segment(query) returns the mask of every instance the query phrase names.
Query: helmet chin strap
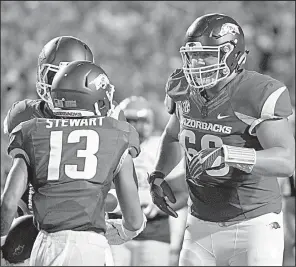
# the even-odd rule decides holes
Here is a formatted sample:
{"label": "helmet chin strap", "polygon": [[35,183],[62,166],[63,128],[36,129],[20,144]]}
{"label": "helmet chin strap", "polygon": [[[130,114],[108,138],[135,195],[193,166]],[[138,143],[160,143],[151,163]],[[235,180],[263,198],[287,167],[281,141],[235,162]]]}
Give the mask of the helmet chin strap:
{"label": "helmet chin strap", "polygon": [[101,113],[98,106],[98,105],[97,101],[94,105],[95,109],[96,115],[101,116]]}
{"label": "helmet chin strap", "polygon": [[240,66],[246,63],[247,55],[249,54],[249,50],[245,50],[245,51],[238,61],[237,67],[236,69],[236,73],[240,68]]}

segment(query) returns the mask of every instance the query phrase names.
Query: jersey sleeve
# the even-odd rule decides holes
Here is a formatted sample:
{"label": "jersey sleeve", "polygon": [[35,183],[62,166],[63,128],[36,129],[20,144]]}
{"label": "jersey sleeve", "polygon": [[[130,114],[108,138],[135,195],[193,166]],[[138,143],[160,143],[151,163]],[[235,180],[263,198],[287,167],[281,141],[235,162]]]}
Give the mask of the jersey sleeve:
{"label": "jersey sleeve", "polygon": [[20,157],[24,159],[28,166],[29,165],[30,167],[30,161],[29,156],[25,148],[26,135],[24,131],[24,123],[20,123],[12,130],[10,135],[9,138],[8,154],[13,158],[17,158]]}
{"label": "jersey sleeve", "polygon": [[141,150],[140,149],[140,144],[139,135],[135,128],[131,125],[129,125],[130,129],[129,136],[129,152],[133,158],[137,157],[139,154]]}
{"label": "jersey sleeve", "polygon": [[27,108],[28,106],[28,101],[30,100],[21,100],[23,101],[19,101],[15,102],[9,110],[4,120],[4,133],[6,134],[10,134],[15,127],[22,122],[29,120],[31,117],[31,115],[29,109]]}
{"label": "jersey sleeve", "polygon": [[164,102],[166,108],[168,113],[171,114],[173,114],[175,112],[176,108],[176,104],[170,96],[166,94]]}
{"label": "jersey sleeve", "polygon": [[237,117],[250,126],[249,129],[249,135],[256,135],[256,127],[264,121],[269,120],[277,120],[289,117],[292,113],[292,107],[288,89],[284,84],[277,80],[268,77],[266,78],[258,84],[251,86],[254,88],[246,88],[243,93],[238,96],[241,99],[237,99],[236,104],[235,113]]}
{"label": "jersey sleeve", "polygon": [[189,84],[188,84],[182,69],[176,69],[169,77],[165,88],[166,94],[175,102],[179,101],[184,100],[186,96],[189,92]]}
{"label": "jersey sleeve", "polygon": [[121,156],[118,164],[117,165],[117,166],[114,172],[114,177],[118,174],[121,168],[126,157],[129,152],[129,149],[126,149]]}
{"label": "jersey sleeve", "polygon": [[281,83],[277,81],[278,82],[268,82],[264,87],[262,94],[262,101],[259,102],[257,119],[251,124],[249,132],[254,135],[256,131],[256,127],[262,122],[266,120],[275,120],[284,118],[288,118],[292,113],[292,109],[291,102],[288,90],[286,86]]}

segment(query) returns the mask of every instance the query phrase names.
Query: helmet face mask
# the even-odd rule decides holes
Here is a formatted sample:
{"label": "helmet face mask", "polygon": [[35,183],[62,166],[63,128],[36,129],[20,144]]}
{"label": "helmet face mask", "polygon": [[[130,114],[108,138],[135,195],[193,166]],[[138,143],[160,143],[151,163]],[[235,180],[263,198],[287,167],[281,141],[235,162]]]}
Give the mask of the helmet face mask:
{"label": "helmet face mask", "polygon": [[52,102],[50,94],[51,86],[53,79],[55,75],[58,71],[61,68],[69,64],[69,62],[60,62],[59,66],[58,66],[51,64],[43,64],[39,66],[38,65],[37,75],[37,79],[36,86],[37,92],[40,98],[46,102],[52,103]]}
{"label": "helmet face mask", "polygon": [[93,54],[88,46],[80,40],[74,37],[70,36],[60,36],[62,37],[57,37],[49,41],[43,48],[39,56],[38,60],[37,73],[36,90],[39,97],[50,105],[53,105],[50,93],[53,79],[59,69],[68,65],[70,62],[78,60],[84,60],[94,62]]}
{"label": "helmet face mask", "polygon": [[202,46],[200,42],[190,42],[180,48],[181,55],[183,64],[183,70],[186,78],[190,86],[192,86],[197,89],[201,89],[201,90],[213,87],[220,81],[228,77],[230,70],[226,62],[228,55],[233,51],[233,47],[230,43],[226,43],[222,45],[216,46]]}
{"label": "helmet face mask", "polygon": [[180,49],[183,65],[183,71],[187,81],[190,86],[197,89],[200,91],[211,88],[221,81],[227,78],[233,73],[238,71],[241,65],[245,63],[247,51],[245,49],[244,35],[242,29],[235,20],[228,16],[221,14],[215,13],[205,15],[198,18],[191,24],[186,33],[185,40],[185,44]]}

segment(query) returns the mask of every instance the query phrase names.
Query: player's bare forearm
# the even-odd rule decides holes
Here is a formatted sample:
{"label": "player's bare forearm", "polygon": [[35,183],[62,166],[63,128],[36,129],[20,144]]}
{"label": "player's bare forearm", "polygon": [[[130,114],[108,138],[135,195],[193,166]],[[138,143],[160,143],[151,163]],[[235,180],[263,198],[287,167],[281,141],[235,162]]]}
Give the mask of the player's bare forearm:
{"label": "player's bare forearm", "polygon": [[177,117],[174,115],[172,115],[161,137],[159,146],[156,159],[155,170],[160,171],[165,174],[165,176],[169,174],[178,164],[183,156],[181,148],[179,142],[178,143],[179,123]]}
{"label": "player's bare forearm", "polygon": [[156,162],[155,169],[156,170],[160,171],[166,175],[168,175],[180,161],[181,159],[181,155],[180,146],[178,142],[179,141],[174,140],[168,135],[164,132],[161,138],[160,145],[158,151]]}
{"label": "player's bare forearm", "polygon": [[[253,168],[253,173],[266,176],[289,177],[292,175],[295,169],[295,162],[294,149],[290,149],[277,147],[272,148],[256,152],[256,163]],[[292,144],[290,145],[294,147],[296,145]]]}
{"label": "player's bare forearm", "polygon": [[4,204],[3,206],[1,203],[1,237],[4,236],[6,236],[8,234],[9,230],[14,218],[15,214],[17,210],[17,205],[16,207],[8,206]]}
{"label": "player's bare forearm", "polygon": [[185,177],[185,162],[182,160],[177,166],[166,178],[167,183],[168,183],[172,190],[176,198],[176,203],[170,203],[170,205],[174,210],[178,210],[182,208],[187,205],[187,201],[189,196],[187,185]]}
{"label": "player's bare forearm", "polygon": [[143,214],[141,208],[136,181],[137,179],[134,170],[133,162],[132,157],[128,154],[125,159],[121,168],[114,182],[118,199],[122,213],[123,219],[123,225],[129,230],[138,230],[141,226],[143,222]]}
{"label": "player's bare forearm", "polygon": [[24,193],[26,189],[27,185],[27,168],[26,164],[24,160],[20,158],[13,159],[13,164],[11,169],[8,175],[4,190],[1,196],[1,236],[5,235],[7,234],[17,210],[19,200]]}
{"label": "player's bare forearm", "polygon": [[292,175],[294,171],[295,167],[295,140],[289,124],[285,118],[281,120],[271,121],[265,121],[261,123],[258,127],[256,131],[258,139],[260,143],[264,150],[258,151],[256,153],[256,164],[255,164],[252,172],[268,176],[288,177]]}

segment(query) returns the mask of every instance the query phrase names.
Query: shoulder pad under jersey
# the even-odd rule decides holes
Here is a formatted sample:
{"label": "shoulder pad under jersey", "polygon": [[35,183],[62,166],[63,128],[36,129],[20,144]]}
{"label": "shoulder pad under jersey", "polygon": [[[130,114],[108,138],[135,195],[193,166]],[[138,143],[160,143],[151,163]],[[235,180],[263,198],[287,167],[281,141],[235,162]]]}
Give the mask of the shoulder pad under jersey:
{"label": "shoulder pad under jersey", "polygon": [[265,120],[286,118],[292,114],[292,109],[291,102],[288,90],[283,83],[267,75],[263,75],[253,71],[247,71],[245,77],[235,86],[239,86],[231,99],[231,105],[237,117],[250,126],[249,133],[254,135],[256,126]]}
{"label": "shoulder pad under jersey", "polygon": [[128,143],[130,153],[132,157],[137,157],[140,152],[140,144],[139,135],[135,128],[129,123],[125,121],[121,121],[112,117],[105,117],[106,122],[110,123],[111,125],[117,129],[126,133],[127,133]]}
{"label": "shoulder pad under jersey", "polygon": [[16,126],[22,122],[27,121],[35,117],[41,117],[43,116],[39,109],[39,106],[42,100],[36,100],[26,99],[24,100],[15,102],[9,110],[4,121],[4,133],[9,134]]}
{"label": "shoulder pad under jersey", "polygon": [[17,156],[17,155],[21,155],[24,158],[28,165],[30,165],[30,160],[25,147],[27,138],[30,134],[31,131],[35,129],[36,123],[36,119],[31,119],[31,120],[24,122],[22,122],[15,127],[14,127],[9,136],[9,145],[7,149],[8,154],[13,158]]}
{"label": "shoulder pad under jersey", "polygon": [[185,99],[186,99],[186,95],[189,94],[189,85],[185,77],[182,69],[176,69],[169,77],[165,87],[166,93],[174,102],[181,101]]}

